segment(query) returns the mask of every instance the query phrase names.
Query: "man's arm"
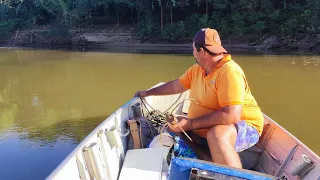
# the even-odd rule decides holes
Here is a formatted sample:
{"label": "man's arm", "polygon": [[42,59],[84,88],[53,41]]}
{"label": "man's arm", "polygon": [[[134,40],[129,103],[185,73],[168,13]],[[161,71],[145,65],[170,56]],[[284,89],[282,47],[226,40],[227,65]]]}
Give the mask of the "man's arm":
{"label": "man's arm", "polygon": [[221,108],[221,109],[214,112],[197,118],[191,119],[191,129],[193,130],[206,128],[210,128],[217,125],[229,125],[237,123],[240,119],[242,111],[242,105],[228,105],[230,106],[225,106]]}
{"label": "man's arm", "polygon": [[164,84],[146,91],[139,91],[135,93],[135,97],[136,96],[144,97],[154,95],[152,96],[163,95],[167,95],[178,94],[186,91],[187,89],[183,86],[179,80],[180,79],[176,79],[171,81],[170,81]]}

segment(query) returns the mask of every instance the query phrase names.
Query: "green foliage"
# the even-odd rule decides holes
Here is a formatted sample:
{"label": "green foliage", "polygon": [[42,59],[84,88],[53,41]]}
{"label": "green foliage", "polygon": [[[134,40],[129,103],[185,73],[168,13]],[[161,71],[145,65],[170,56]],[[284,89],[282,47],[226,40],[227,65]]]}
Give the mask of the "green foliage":
{"label": "green foliage", "polygon": [[319,27],[320,25],[320,19],[319,21],[320,13],[320,1],[318,0],[307,0],[307,6],[305,10],[310,10],[311,16],[310,21],[309,19],[310,25],[311,25],[315,27]]}
{"label": "green foliage", "polygon": [[24,1],[22,0],[1,0],[0,3],[2,5],[6,6],[10,8],[13,8],[18,5],[22,3]]}
{"label": "green foliage", "polygon": [[190,41],[191,43],[190,39],[187,38],[185,28],[186,30],[185,25],[183,21],[179,21],[179,22],[173,25],[174,26],[169,25],[169,24],[165,26],[163,30],[161,31],[160,35],[160,39],[161,41],[165,41],[171,43],[182,43],[186,41],[186,39]]}
{"label": "green foliage", "polygon": [[185,20],[185,24],[186,30],[185,28],[186,33],[185,33],[187,37],[191,38],[199,29],[208,27],[209,26],[208,21],[208,16],[204,14],[192,14],[192,15],[186,18]]}
{"label": "green foliage", "polygon": [[142,40],[152,39],[156,34],[155,32],[156,30],[156,25],[155,25],[153,20],[149,17],[143,17],[140,21],[138,25],[138,33],[140,36]]}
{"label": "green foliage", "polygon": [[299,25],[297,19],[293,18],[290,19],[282,24],[280,25],[281,35],[282,36],[286,36],[294,34],[298,29]]}
{"label": "green foliage", "polygon": [[225,10],[230,2],[227,0],[209,0],[209,1],[213,6],[214,4],[215,9],[220,10]]}
{"label": "green foliage", "polygon": [[53,44],[55,44],[66,45],[71,43],[71,36],[68,25],[66,22],[62,21],[57,21],[56,23],[52,25],[48,33],[47,32],[48,39],[51,39],[50,43]]}
{"label": "green foliage", "polygon": [[247,29],[247,27],[245,25],[245,15],[238,13],[240,12],[236,12],[232,14],[231,19],[231,23],[233,27],[232,29],[232,33],[237,34],[240,36],[244,35],[246,33]]}
{"label": "green foliage", "polygon": [[[222,36],[226,37],[230,36],[245,37],[267,34],[272,35],[272,34],[285,36],[292,35],[299,31],[316,31],[320,25],[320,0],[312,0],[291,1],[283,0],[279,1],[273,0],[240,0],[236,1],[232,0],[0,0],[0,39],[8,38],[18,28],[27,27],[31,27],[35,25],[50,25],[50,32],[48,36],[58,37],[58,41],[69,40],[69,30],[73,28],[90,27],[95,25],[120,24],[137,23],[138,27],[138,32],[142,40],[155,40],[167,42],[189,42],[196,31],[201,28],[208,27],[217,29]],[[164,26],[161,30],[160,23],[162,18]],[[206,9],[208,9],[208,15],[206,15]],[[161,12],[163,12],[161,19]]]}
{"label": "green foliage", "polygon": [[14,32],[19,26],[20,23],[22,22],[21,19],[11,19],[9,20],[0,22],[0,39],[1,41],[4,40],[8,39]]}

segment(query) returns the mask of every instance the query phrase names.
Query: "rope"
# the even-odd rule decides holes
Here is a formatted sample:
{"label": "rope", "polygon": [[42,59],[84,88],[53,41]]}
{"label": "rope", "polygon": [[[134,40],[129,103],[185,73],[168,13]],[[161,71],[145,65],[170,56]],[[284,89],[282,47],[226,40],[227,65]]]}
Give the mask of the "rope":
{"label": "rope", "polygon": [[[174,104],[176,104],[181,97],[182,95],[182,93],[181,93],[174,103],[172,105],[166,110],[164,112],[165,114],[168,110],[169,112],[169,109],[173,107]],[[173,110],[171,113],[172,115]],[[183,102],[184,102],[184,101],[183,100]],[[178,103],[178,105],[179,105],[179,104]],[[176,105],[176,107],[177,107],[177,106]],[[174,107],[174,109],[175,109],[175,108]]]}
{"label": "rope", "polygon": [[163,132],[165,127],[168,126],[168,123],[167,123],[161,128],[159,140],[161,144],[162,145],[166,147],[170,147],[170,146],[163,144],[161,140],[162,140],[162,132]]}
{"label": "rope", "polygon": [[[156,110],[142,98],[140,97],[142,103],[145,107],[149,113],[147,114],[152,117],[147,118],[150,119],[151,123],[155,121],[156,125],[156,127],[163,124],[160,123],[164,123],[163,126],[160,131],[160,135],[159,140],[162,145],[165,146],[167,146],[162,143],[161,138],[162,140],[162,134],[166,126],[170,125],[168,124],[175,125],[177,124],[178,126],[187,138],[192,142],[194,141],[190,138],[190,137],[183,129],[179,124],[177,118],[172,114],[174,111],[179,105],[187,100],[191,100],[190,99],[186,99],[179,103],[172,109],[171,113],[168,113],[169,109],[173,107],[176,102],[181,98],[182,94],[180,94],[180,95],[174,103],[163,113],[158,110]],[[167,120],[170,116],[174,119],[173,123],[171,123],[167,122]],[[150,112],[148,109],[146,105],[147,105],[154,111]],[[157,115],[155,116],[151,116],[155,114]],[[160,119],[159,117],[160,115]],[[159,114],[156,114],[157,113]]]}

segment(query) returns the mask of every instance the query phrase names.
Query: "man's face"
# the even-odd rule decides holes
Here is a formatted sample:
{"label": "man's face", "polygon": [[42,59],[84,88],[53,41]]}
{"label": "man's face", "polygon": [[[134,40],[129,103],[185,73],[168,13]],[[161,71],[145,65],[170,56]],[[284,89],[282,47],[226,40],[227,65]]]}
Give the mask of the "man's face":
{"label": "man's face", "polygon": [[193,45],[193,55],[196,60],[196,62],[199,66],[203,67],[203,65],[205,62],[204,63],[205,59],[206,58],[204,58],[207,54],[202,50],[198,52],[194,42],[193,41],[192,47]]}
{"label": "man's face", "polygon": [[193,53],[196,63],[201,66],[200,63],[200,52],[198,52],[195,46],[195,44],[193,41]]}

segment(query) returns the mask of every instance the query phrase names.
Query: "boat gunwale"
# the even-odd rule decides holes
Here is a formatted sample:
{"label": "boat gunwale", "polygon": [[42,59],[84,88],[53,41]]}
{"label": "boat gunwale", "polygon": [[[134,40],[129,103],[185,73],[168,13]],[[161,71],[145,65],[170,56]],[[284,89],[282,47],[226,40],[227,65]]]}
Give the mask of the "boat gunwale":
{"label": "boat gunwale", "polygon": [[76,156],[78,152],[82,150],[83,147],[87,146],[90,142],[93,136],[99,132],[99,130],[103,129],[103,127],[107,125],[107,124],[111,119],[116,118],[117,114],[125,108],[129,106],[131,104],[138,100],[138,98],[136,97],[134,97],[126,103],[116,110],[111,114],[95,128],[76,146],[74,150],[70,152],[68,156],[66,156],[62,162],[44,179],[53,179],[60,173],[62,168],[69,163],[70,160]]}
{"label": "boat gunwale", "polygon": [[320,166],[320,157],[313,151],[301,141],[287,130],[276,122],[274,120],[264,113],[263,114],[266,118],[267,116],[268,121],[272,124],[274,125],[282,131],[283,131],[288,135],[289,135],[290,138],[298,144],[298,146],[300,146],[302,150],[308,153],[312,156],[312,160],[316,160],[316,161]]}

